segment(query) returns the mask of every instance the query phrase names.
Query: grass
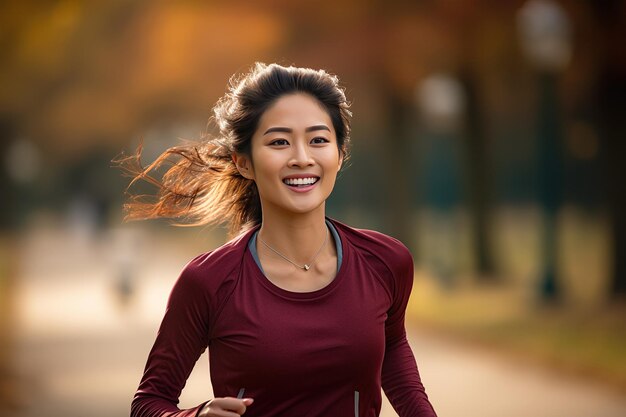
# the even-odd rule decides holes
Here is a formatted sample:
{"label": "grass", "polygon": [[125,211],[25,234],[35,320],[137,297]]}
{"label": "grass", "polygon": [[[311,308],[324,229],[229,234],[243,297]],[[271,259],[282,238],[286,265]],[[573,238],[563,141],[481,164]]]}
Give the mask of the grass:
{"label": "grass", "polygon": [[542,305],[528,295],[505,286],[471,287],[445,291],[439,289],[433,281],[424,277],[418,277],[407,313],[410,319],[429,329],[449,336],[538,362],[572,374],[588,377],[611,384],[626,393],[626,304],[582,309],[564,305],[552,306]]}

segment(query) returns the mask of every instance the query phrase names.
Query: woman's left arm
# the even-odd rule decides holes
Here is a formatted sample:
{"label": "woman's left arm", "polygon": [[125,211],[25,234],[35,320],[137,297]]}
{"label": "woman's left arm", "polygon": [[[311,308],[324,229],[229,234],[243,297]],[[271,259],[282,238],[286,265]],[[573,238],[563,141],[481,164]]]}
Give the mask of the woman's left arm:
{"label": "woman's left arm", "polygon": [[388,399],[400,417],[436,417],[436,414],[429,400],[422,383],[414,356],[406,338],[405,321],[405,313],[413,283],[413,260],[407,249],[403,247],[403,251],[398,251],[398,262],[394,262],[393,281],[394,288],[392,288],[393,302],[389,311],[385,327],[386,347],[382,370],[382,386]]}

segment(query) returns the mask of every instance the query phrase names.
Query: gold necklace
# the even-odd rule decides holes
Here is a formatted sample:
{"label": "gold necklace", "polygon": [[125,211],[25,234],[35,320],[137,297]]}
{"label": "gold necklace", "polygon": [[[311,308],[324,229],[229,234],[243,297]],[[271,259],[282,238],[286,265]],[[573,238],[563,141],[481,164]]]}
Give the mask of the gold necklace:
{"label": "gold necklace", "polygon": [[281,257],[295,266],[306,271],[308,271],[319,255],[326,244],[328,236],[328,229],[326,229],[325,239],[322,245],[318,250],[314,257],[308,264],[300,265],[290,259],[272,247],[268,244],[261,238],[260,234],[257,235],[260,241],[269,249]]}

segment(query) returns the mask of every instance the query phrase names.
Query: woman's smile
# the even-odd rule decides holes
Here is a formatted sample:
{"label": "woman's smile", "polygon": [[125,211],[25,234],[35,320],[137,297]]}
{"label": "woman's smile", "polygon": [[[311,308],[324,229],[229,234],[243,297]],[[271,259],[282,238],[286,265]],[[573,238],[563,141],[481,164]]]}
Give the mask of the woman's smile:
{"label": "woman's smile", "polygon": [[298,193],[310,191],[319,181],[320,177],[314,175],[302,174],[298,174],[296,175],[291,175],[283,179],[283,182],[293,191]]}

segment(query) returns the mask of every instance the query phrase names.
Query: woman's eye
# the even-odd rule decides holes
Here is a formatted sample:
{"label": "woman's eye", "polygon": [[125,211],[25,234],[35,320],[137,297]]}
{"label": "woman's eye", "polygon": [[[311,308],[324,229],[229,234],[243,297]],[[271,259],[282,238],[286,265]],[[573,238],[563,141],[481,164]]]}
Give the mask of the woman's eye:
{"label": "woman's eye", "polygon": [[314,144],[320,144],[327,143],[330,141],[324,137],[317,137],[312,140],[313,145]]}
{"label": "woman's eye", "polygon": [[270,143],[270,145],[277,146],[285,146],[289,144],[287,140],[283,139],[276,139]]}

